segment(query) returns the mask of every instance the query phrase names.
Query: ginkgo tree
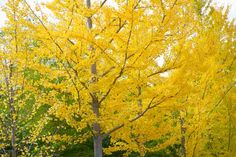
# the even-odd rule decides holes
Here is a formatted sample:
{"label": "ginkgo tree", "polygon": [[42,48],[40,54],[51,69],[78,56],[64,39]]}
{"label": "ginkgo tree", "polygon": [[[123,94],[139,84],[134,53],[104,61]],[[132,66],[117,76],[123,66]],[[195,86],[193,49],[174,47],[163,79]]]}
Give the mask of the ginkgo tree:
{"label": "ginkgo tree", "polygon": [[[140,1],[119,2],[119,8],[117,9],[107,6],[103,3],[92,3],[88,0],[85,6],[84,2],[74,1],[55,1],[47,6],[54,13],[56,21],[56,25],[51,24],[37,15],[29,5],[29,8],[34,14],[39,26],[35,27],[36,31],[35,37],[43,43],[38,50],[42,57],[46,56],[58,64],[61,68],[51,70],[51,76],[56,77],[60,76],[63,80],[56,87],[61,92],[70,92],[74,97],[75,103],[69,106],[61,101],[52,105],[49,112],[57,117],[64,120],[71,126],[82,132],[88,128],[91,128],[90,136],[94,137],[94,152],[95,156],[102,156],[102,139],[110,135],[113,147],[107,149],[108,152],[124,149],[128,151],[137,151],[143,154],[147,151],[143,146],[146,142],[163,137],[162,143],[154,149],[160,149],[171,144],[175,141],[175,137],[171,131],[171,123],[169,119],[164,120],[162,117],[166,115],[164,108],[161,117],[158,106],[172,103],[177,98],[184,89],[184,83],[177,83],[173,75],[167,79],[159,74],[170,71],[181,67],[180,52],[175,52],[175,54],[170,54],[170,49],[174,46],[179,45],[177,41],[183,38],[187,38],[195,27],[191,19],[195,16],[194,2],[191,6],[188,1],[169,1],[167,2],[155,1],[148,2]],[[161,56],[165,58],[165,66],[158,66],[156,59]],[[163,129],[163,125],[170,126]],[[160,127],[155,126],[159,123],[161,123]],[[143,128],[139,128],[147,123]],[[157,135],[158,128],[160,130]]]}
{"label": "ginkgo tree", "polygon": [[[235,125],[233,115],[235,112],[235,104],[232,103],[235,98],[232,93],[235,93],[235,39],[235,25],[231,22],[227,22],[227,15],[229,10],[227,10],[222,14],[223,10],[216,10],[212,8],[208,16],[203,18],[203,19],[207,25],[201,25],[201,29],[190,42],[192,44],[185,48],[195,52],[191,54],[191,62],[189,62],[192,68],[188,70],[186,68],[187,80],[194,73],[194,79],[189,80],[189,85],[195,88],[195,92],[189,92],[183,100],[184,107],[182,109],[182,117],[185,117],[185,134],[187,154],[189,156],[233,156],[231,148],[232,144],[231,141],[234,141],[235,135],[234,129]],[[197,61],[201,59],[201,64]],[[201,57],[200,53],[204,54]]]}
{"label": "ginkgo tree", "polygon": [[30,129],[33,128],[33,125],[28,126],[28,125],[36,113],[37,109],[36,104],[37,95],[31,85],[31,81],[36,81],[37,79],[34,73],[30,74],[26,66],[30,62],[29,60],[33,58],[30,54],[30,50],[33,45],[30,37],[25,34],[26,30],[21,22],[21,14],[19,14],[20,6],[19,8],[20,3],[16,1],[9,1],[6,6],[6,10],[7,16],[9,20],[4,28],[1,29],[1,39],[0,62],[0,67],[1,71],[0,78],[0,97],[1,103],[0,118],[1,124],[0,122],[1,129],[0,133],[1,143],[1,154],[7,155],[11,153],[11,156],[16,157],[14,156],[20,155],[16,152],[27,153],[31,148],[29,147],[35,146],[32,139],[33,134],[30,134]]}
{"label": "ginkgo tree", "polygon": [[[0,112],[0,154],[4,156],[10,156],[14,157],[19,156],[39,156],[53,154],[58,147],[53,145],[49,145],[42,139],[50,137],[47,132],[49,131],[53,133],[56,128],[51,121],[52,121],[46,112],[48,108],[47,101],[48,98],[46,88],[43,88],[40,80],[47,79],[46,76],[41,75],[35,67],[40,68],[39,65],[37,56],[32,50],[38,46],[38,41],[33,38],[33,30],[23,23],[30,20],[29,12],[25,11],[26,7],[22,2],[14,0],[9,0],[4,8],[8,19],[4,27],[1,28],[0,47],[0,104],[1,105]],[[50,122],[50,128],[48,125]]]}
{"label": "ginkgo tree", "polygon": [[[127,155],[133,152],[138,152],[142,157],[148,152],[156,152],[174,144],[180,144],[183,156],[194,156],[198,152],[203,152],[206,145],[212,142],[210,136],[214,135],[214,142],[216,135],[214,131],[206,132],[214,129],[217,123],[214,119],[218,114],[215,110],[235,88],[235,25],[229,23],[221,12],[210,7],[211,1],[201,0],[120,0],[113,1],[117,5],[109,5],[107,0],[101,1],[55,0],[46,5],[53,15],[44,14],[40,5],[34,7],[30,5],[27,0],[11,0],[22,5],[27,12],[27,17],[16,21],[20,23],[19,28],[28,32],[27,41],[33,40],[36,44],[29,54],[33,57],[23,65],[17,64],[19,68],[30,69],[29,74],[38,76],[37,84],[29,83],[29,89],[34,91],[35,100],[39,101],[39,104],[47,104],[46,119],[61,120],[61,124],[57,123],[56,131],[47,133],[38,139],[51,144],[63,142],[74,144],[82,143],[88,139],[93,138],[95,157],[102,157],[103,153],[110,154],[116,151],[124,151]],[[228,103],[228,109],[230,137],[233,137],[233,123],[234,107],[234,103]],[[33,134],[44,131],[47,122],[43,122],[38,131],[34,129]],[[19,59],[23,60],[27,55],[11,55],[15,60]],[[103,149],[103,139],[109,139],[109,147]],[[63,131],[68,128],[73,129],[73,134]],[[20,40],[16,43],[25,45],[23,41]],[[228,151],[232,146],[232,142],[229,142]],[[19,15],[25,15],[25,12],[20,12]],[[7,47],[8,52],[13,48]],[[19,74],[22,78],[26,75]],[[220,111],[225,111],[223,106]]]}
{"label": "ginkgo tree", "polygon": [[[142,147],[146,142],[163,137],[167,139],[162,142],[163,147],[170,144],[175,141],[175,135],[170,135],[172,129],[171,122],[162,122],[163,116],[169,116],[163,108],[161,116],[159,106],[172,104],[187,89],[184,82],[177,78],[185,73],[185,61],[192,56],[186,50],[185,55],[178,46],[185,46],[184,42],[195,30],[197,23],[191,20],[193,18],[198,19],[198,10],[194,7],[198,3],[183,1],[119,1],[117,4],[119,5],[118,9],[105,5],[106,1],[99,3],[92,3],[88,0],[87,3],[75,1],[55,1],[47,6],[54,13],[57,25],[53,25],[37,15],[29,5],[29,7],[39,24],[39,27],[35,27],[37,34],[34,35],[43,43],[37,51],[44,49],[40,54],[44,57],[47,56],[62,67],[51,71],[51,76],[64,78],[56,88],[60,89],[60,92],[70,92],[74,97],[75,103],[69,106],[62,102],[53,104],[49,112],[62,119],[66,120],[68,124],[80,131],[91,127],[91,135],[94,139],[94,150],[95,156],[102,156],[102,139],[112,134],[111,138],[114,148],[109,148],[108,152],[121,149],[145,153],[145,149]],[[163,66],[158,66],[156,59],[161,56],[165,57],[165,62]],[[171,76],[166,78],[159,74],[175,70],[178,69],[178,73],[171,72]],[[157,122],[168,126],[165,131],[162,127],[156,127]],[[148,123],[143,129],[139,128],[146,122]],[[157,129],[162,129],[158,135]],[[150,134],[146,134],[148,129]],[[159,118],[156,117],[159,112]]]}

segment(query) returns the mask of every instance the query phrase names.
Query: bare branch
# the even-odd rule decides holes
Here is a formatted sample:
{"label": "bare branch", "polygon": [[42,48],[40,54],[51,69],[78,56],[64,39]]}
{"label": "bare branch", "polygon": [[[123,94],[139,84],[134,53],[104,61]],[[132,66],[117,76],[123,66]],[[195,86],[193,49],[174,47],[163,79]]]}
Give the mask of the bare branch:
{"label": "bare branch", "polygon": [[107,1],[108,0],[105,0],[101,3],[100,8],[102,8]]}
{"label": "bare branch", "polygon": [[178,0],[175,0],[172,6],[171,5],[171,9],[173,9],[175,5],[176,5]]}

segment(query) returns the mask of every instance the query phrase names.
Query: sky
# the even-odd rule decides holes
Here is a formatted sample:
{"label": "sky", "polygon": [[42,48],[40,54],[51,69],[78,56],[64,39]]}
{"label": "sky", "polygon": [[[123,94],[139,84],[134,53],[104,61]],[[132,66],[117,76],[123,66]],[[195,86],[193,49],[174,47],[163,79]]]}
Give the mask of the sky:
{"label": "sky", "polygon": [[[232,18],[236,18],[236,0],[213,0],[214,5],[218,7],[220,6],[224,6],[224,7],[228,5],[232,6],[231,7],[231,10],[229,14],[229,18],[232,19]],[[4,21],[6,20],[6,17],[3,11],[2,12],[2,7],[4,7],[4,5],[7,0],[0,0],[0,27],[4,25]],[[51,0],[29,0],[26,2],[30,2],[28,3],[33,4],[35,2],[39,3],[42,2],[53,1]],[[108,2],[110,1],[112,0],[108,0]]]}
{"label": "sky", "polygon": [[213,0],[216,6],[225,6],[230,5],[231,6],[231,10],[229,14],[229,18],[232,19],[232,18],[236,18],[236,0]]}

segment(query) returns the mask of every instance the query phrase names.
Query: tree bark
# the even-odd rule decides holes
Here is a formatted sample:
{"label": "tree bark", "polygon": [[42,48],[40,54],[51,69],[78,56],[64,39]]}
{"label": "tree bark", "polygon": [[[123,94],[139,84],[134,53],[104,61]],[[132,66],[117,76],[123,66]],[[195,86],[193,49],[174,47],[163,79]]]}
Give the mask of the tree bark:
{"label": "tree bark", "polygon": [[182,117],[180,117],[180,121],[181,133],[181,149],[183,157],[186,157],[186,153],[185,142],[185,136],[186,128],[184,126],[184,121]]}
{"label": "tree bark", "polygon": [[[10,70],[8,86],[9,94],[9,104],[11,113],[12,121],[12,135],[11,139],[12,151],[12,157],[16,157],[17,156],[16,139],[16,111],[14,105],[14,92],[13,87],[12,87],[10,82],[11,82],[12,75],[13,71],[13,64],[8,65],[10,66]],[[15,52],[18,53],[18,41],[17,26],[18,28],[17,23],[16,13],[17,5],[15,3],[15,1],[13,1],[14,6],[13,10],[15,25],[14,33],[15,45]]]}
{"label": "tree bark", "polygon": [[[15,115],[15,110],[12,104],[11,105],[11,109],[9,110],[11,110],[13,115],[12,116],[12,130],[11,128],[12,132],[11,136],[12,134],[11,138],[12,152],[12,157],[16,157],[17,153],[15,152],[17,151],[16,148],[16,123],[14,115],[15,117],[14,113]],[[11,99],[13,100],[12,97]],[[12,102],[13,104],[13,101]]]}
{"label": "tree bark", "polygon": [[96,136],[95,135],[93,139],[94,143],[94,157],[102,157],[103,156],[102,147],[102,139],[103,141],[101,134],[100,134]]}
{"label": "tree bark", "polygon": [[[102,137],[101,131],[100,124],[96,122],[93,125],[93,129],[94,133],[95,133],[93,138],[94,146],[94,157],[101,157],[103,156],[102,147],[103,135]],[[92,109],[97,118],[99,118],[99,104],[98,99],[96,95],[96,92],[93,92],[92,101]],[[96,77],[97,73],[97,69],[96,62],[91,65],[92,83],[95,83],[97,81]],[[92,21],[91,17],[87,17],[87,27],[90,29],[92,29]],[[91,6],[91,0],[86,0],[86,4],[87,8],[90,8]],[[93,47],[91,44],[89,48],[91,51],[91,52],[93,51]]]}
{"label": "tree bark", "polygon": [[[95,133],[93,138],[94,146],[94,157],[101,157],[103,156],[102,149],[102,145],[103,137],[101,133],[101,131],[100,124],[96,122],[93,125],[93,130]],[[95,93],[92,94],[94,94],[94,98],[92,100],[92,105],[93,111],[97,118],[99,118],[99,104],[97,98],[95,97]]]}
{"label": "tree bark", "polygon": [[12,77],[12,66],[14,65],[10,64],[9,67],[10,71],[9,76],[5,76],[5,82],[7,87],[8,95],[8,104],[10,112],[11,118],[11,141],[12,153],[12,157],[16,157],[17,153],[15,152],[17,152],[16,143],[16,117],[15,108],[13,102],[14,104],[14,91],[12,87],[11,86],[11,81],[10,81]]}

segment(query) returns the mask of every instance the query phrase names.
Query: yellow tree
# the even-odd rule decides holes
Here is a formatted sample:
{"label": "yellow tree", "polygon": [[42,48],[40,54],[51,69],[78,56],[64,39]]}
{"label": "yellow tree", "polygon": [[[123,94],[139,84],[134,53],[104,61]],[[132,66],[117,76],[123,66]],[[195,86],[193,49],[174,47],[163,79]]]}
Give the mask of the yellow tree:
{"label": "yellow tree", "polygon": [[191,39],[185,49],[190,50],[191,57],[186,68],[184,77],[188,80],[189,89],[191,89],[182,100],[180,103],[185,104],[181,110],[181,121],[185,123],[181,125],[184,132],[183,138],[184,138],[186,148],[185,153],[189,156],[217,156],[221,155],[226,156],[232,156],[232,151],[230,148],[236,145],[230,142],[235,138],[235,132],[233,131],[235,127],[235,122],[232,117],[235,113],[235,104],[231,102],[235,99],[232,95],[235,91],[235,32],[236,28],[233,22],[227,22],[228,9],[224,14],[222,10],[216,10],[211,7],[209,14],[201,18],[203,22],[199,27],[200,30]]}
{"label": "yellow tree", "polygon": [[[136,151],[145,154],[145,152],[161,149],[175,142],[174,129],[169,118],[163,119],[164,116],[170,116],[169,111],[175,108],[173,105],[179,95],[185,91],[184,83],[175,78],[185,72],[180,70],[176,74],[172,71],[171,76],[167,76],[170,71],[183,68],[185,63],[182,59],[182,53],[177,47],[184,46],[182,39],[188,38],[195,31],[195,23],[191,18],[197,18],[195,3],[184,0],[154,1],[142,1],[138,0],[128,1],[116,1],[117,7],[106,5],[107,1],[91,3],[89,0],[86,3],[78,1],[55,1],[47,6],[54,14],[55,21],[46,20],[46,17],[40,17],[28,3],[24,1],[35,16],[38,24],[34,28],[37,33],[33,36],[42,42],[38,50],[40,56],[49,58],[52,61],[58,63],[60,68],[56,69],[50,69],[52,78],[60,77],[65,78],[55,87],[61,92],[70,92],[73,96],[75,101],[72,105],[68,105],[62,102],[54,103],[50,109],[50,113],[65,121],[79,132],[83,132],[84,129],[91,128],[91,133],[83,135],[86,137],[93,136],[94,140],[94,152],[95,156],[102,156],[102,139],[110,135],[113,147],[107,149],[107,153],[118,150]],[[162,137],[164,141],[153,148],[146,148],[144,143]],[[46,86],[52,86],[49,81]],[[161,66],[161,59],[164,60]],[[162,126],[166,126],[165,130]]]}
{"label": "yellow tree", "polygon": [[[223,89],[218,89],[217,82],[213,78],[220,68],[218,60],[222,58],[221,53],[217,48],[222,48],[225,55],[227,46],[223,45],[219,35],[215,32],[220,30],[217,25],[209,33],[201,29],[211,30],[210,19],[203,20],[199,15],[204,15],[207,11],[202,9],[208,5],[207,1],[171,0],[152,0],[148,1],[134,0],[127,1],[123,0],[117,0],[111,7],[106,0],[98,2],[69,0],[70,1],[56,0],[46,6],[52,11],[54,20],[50,20],[46,15],[40,15],[34,9],[26,0],[21,1],[26,5],[33,21],[25,21],[25,25],[33,30],[33,36],[35,40],[40,41],[40,47],[33,49],[33,54],[37,54],[37,59],[41,59],[45,62],[36,67],[40,74],[45,75],[51,78],[42,80],[43,87],[52,89],[46,100],[51,105],[48,113],[65,122],[79,133],[78,141],[82,142],[93,136],[94,144],[94,156],[99,157],[103,156],[102,143],[104,138],[110,137],[112,146],[104,150],[105,154],[124,149],[128,153],[133,151],[138,152],[143,156],[147,152],[160,150],[178,141],[179,127],[173,124],[172,111],[183,110],[186,100],[193,102],[191,109],[200,111],[202,88],[209,81],[216,86],[211,86],[212,91],[217,90],[216,100]],[[202,118],[196,119],[199,114],[195,114],[189,119],[193,121],[207,121]],[[207,100],[210,107],[214,106],[211,99],[211,94],[209,94]],[[214,66],[207,72],[208,62]],[[225,82],[232,85],[232,77]],[[59,93],[68,93],[58,98]],[[72,102],[67,103],[68,94]],[[232,33],[229,35],[228,39],[232,39]],[[184,124],[180,124],[184,132]],[[55,137],[46,139],[53,141]],[[56,84],[50,80],[57,80]],[[49,64],[57,64],[53,67]],[[209,74],[209,80],[205,79]],[[148,145],[154,141],[154,145]],[[230,58],[225,64],[230,62]],[[194,99],[195,95],[199,98]]]}
{"label": "yellow tree", "polygon": [[14,157],[19,156],[28,156],[40,154],[46,154],[48,148],[44,148],[44,146],[40,146],[38,141],[43,136],[42,131],[44,127],[49,121],[46,111],[47,110],[46,103],[47,96],[45,92],[39,89],[39,80],[43,79],[42,76],[35,67],[39,67],[37,55],[32,50],[39,45],[33,37],[33,30],[25,24],[25,21],[30,21],[29,12],[26,11],[25,5],[18,0],[9,0],[4,8],[8,19],[5,26],[1,28],[0,51],[0,106],[0,142],[1,154]]}

